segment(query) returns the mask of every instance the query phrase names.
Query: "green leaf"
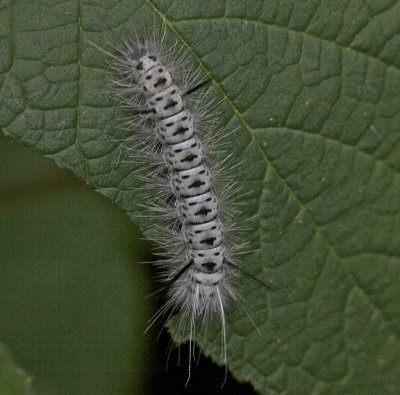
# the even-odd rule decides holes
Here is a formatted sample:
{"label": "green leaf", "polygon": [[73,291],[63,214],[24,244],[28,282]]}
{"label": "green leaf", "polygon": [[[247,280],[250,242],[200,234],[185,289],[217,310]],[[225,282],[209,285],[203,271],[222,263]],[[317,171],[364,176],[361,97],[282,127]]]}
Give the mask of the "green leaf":
{"label": "green leaf", "polygon": [[6,395],[33,395],[30,389],[31,387],[31,378],[21,369],[15,366],[15,364],[5,347],[0,343],[0,393]]}
{"label": "green leaf", "polygon": [[[123,139],[129,138],[129,132],[114,126],[122,111],[114,107],[105,87],[108,68],[102,53],[88,44],[87,39],[105,47],[107,42],[118,43],[121,39],[148,31],[165,19],[168,40],[175,40],[188,51],[188,56],[212,81],[212,94],[216,101],[227,97],[219,107],[224,131],[236,130],[232,137],[231,150],[243,164],[238,168],[237,180],[248,194],[242,198],[248,227],[247,240],[255,252],[243,258],[242,267],[274,289],[270,292],[253,281],[242,279],[242,293],[254,316],[260,335],[238,305],[232,307],[227,318],[228,367],[238,379],[251,382],[261,394],[395,393],[400,385],[400,303],[400,265],[400,176],[400,3],[394,0],[356,1],[197,1],[64,1],[10,0],[1,2],[0,81],[0,125],[5,133],[43,152],[61,166],[69,169],[116,203],[139,224],[146,225],[138,216],[141,202],[133,188],[137,184],[131,163],[118,163]],[[200,345],[203,352],[219,363],[221,340],[215,331]]]}

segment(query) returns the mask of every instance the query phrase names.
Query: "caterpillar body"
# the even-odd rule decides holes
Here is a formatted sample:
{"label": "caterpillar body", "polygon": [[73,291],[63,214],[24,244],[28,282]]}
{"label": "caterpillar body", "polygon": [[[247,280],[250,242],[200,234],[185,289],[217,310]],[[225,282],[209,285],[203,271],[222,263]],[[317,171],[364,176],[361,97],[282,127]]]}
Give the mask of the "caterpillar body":
{"label": "caterpillar body", "polygon": [[[194,340],[196,322],[200,321],[207,326],[210,319],[218,317],[222,327],[223,356],[226,367],[225,311],[231,299],[241,303],[234,283],[239,267],[233,258],[238,244],[232,236],[235,226],[233,218],[237,216],[237,210],[230,208],[226,204],[235,188],[231,177],[223,175],[228,158],[221,161],[214,147],[221,137],[210,109],[210,99],[203,87],[207,81],[200,82],[200,72],[189,66],[185,54],[177,56],[176,47],[163,52],[161,42],[143,39],[124,44],[113,57],[112,65],[118,76],[114,84],[118,91],[118,96],[128,115],[129,127],[135,136],[133,146],[128,149],[130,157],[139,157],[139,164],[144,158],[153,169],[144,176],[146,184],[150,189],[146,206],[154,221],[153,239],[160,243],[167,258],[158,262],[162,269],[162,277],[169,285],[166,303],[155,316],[152,322],[164,314],[179,312],[179,331],[189,328],[190,342]],[[224,185],[216,187],[216,180],[220,180]]]}

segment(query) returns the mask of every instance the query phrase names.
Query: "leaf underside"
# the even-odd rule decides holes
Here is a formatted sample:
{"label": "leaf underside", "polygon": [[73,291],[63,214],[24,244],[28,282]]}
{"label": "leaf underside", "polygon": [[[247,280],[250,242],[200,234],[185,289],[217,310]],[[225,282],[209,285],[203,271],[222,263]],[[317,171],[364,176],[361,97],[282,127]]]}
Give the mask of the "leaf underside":
{"label": "leaf underside", "polygon": [[[187,50],[189,57],[212,82],[212,95],[219,104],[221,126],[226,132],[233,131],[230,148],[240,164],[235,177],[247,193],[242,199],[244,215],[249,218],[247,240],[255,252],[245,256],[241,264],[244,269],[271,286],[272,292],[249,280],[243,279],[241,292],[255,319],[260,335],[239,306],[232,306],[227,317],[228,367],[240,381],[249,381],[260,393],[271,394],[395,393],[400,385],[400,281],[400,198],[400,3],[394,0],[370,1],[225,1],[215,2],[131,1],[95,0],[81,1],[5,0],[0,3],[0,124],[3,132],[39,150],[55,161],[58,166],[69,169],[116,203],[141,226],[149,225],[138,216],[142,202],[135,191],[135,165],[119,161],[121,150],[130,132],[117,126],[121,113],[106,88],[109,68],[102,52],[90,45],[89,40],[106,49],[108,43],[117,44],[123,39],[147,33],[164,21],[168,38]],[[202,351],[220,363],[221,339],[217,330],[200,343]]]}

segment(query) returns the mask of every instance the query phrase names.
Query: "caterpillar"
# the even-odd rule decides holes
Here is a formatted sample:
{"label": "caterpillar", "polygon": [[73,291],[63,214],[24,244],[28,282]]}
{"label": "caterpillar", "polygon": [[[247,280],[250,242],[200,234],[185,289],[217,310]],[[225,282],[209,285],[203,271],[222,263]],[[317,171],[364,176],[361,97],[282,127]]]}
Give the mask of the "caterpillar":
{"label": "caterpillar", "polygon": [[[151,325],[163,315],[179,314],[179,331],[189,330],[190,345],[194,341],[196,323],[202,322],[206,327],[216,316],[220,322],[222,331],[223,359],[226,367],[226,342],[225,313],[228,305],[233,301],[243,305],[235,284],[240,269],[235,257],[240,245],[234,236],[237,226],[233,218],[238,218],[238,210],[230,207],[229,202],[236,185],[225,171],[229,166],[229,155],[219,155],[223,136],[217,126],[211,100],[205,87],[210,81],[201,81],[201,72],[191,66],[186,54],[181,52],[176,44],[166,50],[163,43],[165,31],[160,40],[147,38],[124,42],[110,58],[116,77],[112,85],[120,104],[125,110],[128,128],[132,131],[133,142],[128,149],[129,156],[134,162],[145,165],[145,172],[142,178],[148,192],[145,209],[151,217],[152,239],[161,245],[164,258],[156,263],[162,270],[161,278],[168,284],[167,301],[151,320]],[[189,347],[189,376],[193,347]]]}

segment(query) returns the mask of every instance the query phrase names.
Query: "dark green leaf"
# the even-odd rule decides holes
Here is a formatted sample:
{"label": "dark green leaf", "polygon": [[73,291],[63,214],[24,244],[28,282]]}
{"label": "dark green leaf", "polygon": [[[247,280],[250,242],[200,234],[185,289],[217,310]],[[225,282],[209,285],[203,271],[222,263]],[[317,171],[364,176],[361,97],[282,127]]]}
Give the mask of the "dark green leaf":
{"label": "dark green leaf", "polygon": [[[238,306],[233,306],[227,319],[229,367],[239,380],[250,381],[261,393],[324,393],[395,393],[399,387],[400,351],[399,257],[400,191],[400,3],[394,0],[356,1],[191,1],[64,1],[19,0],[1,2],[0,124],[4,132],[40,150],[61,166],[69,169],[114,201],[140,224],[147,224],[137,218],[139,201],[133,188],[136,184],[131,163],[117,165],[122,142],[130,133],[114,126],[121,110],[114,107],[105,87],[108,67],[101,52],[90,46],[87,39],[107,48],[106,42],[118,43],[121,39],[150,30],[164,18],[169,38],[188,50],[188,55],[212,81],[215,100],[227,97],[221,107],[221,124],[226,132],[239,127],[232,136],[231,151],[243,162],[236,177],[248,194],[243,199],[245,215],[249,217],[247,239],[256,251],[242,260],[243,268],[272,286],[271,292],[254,282],[243,279],[243,294],[261,332],[261,337]],[[220,337],[213,333],[202,345],[202,351],[220,362]]]}

